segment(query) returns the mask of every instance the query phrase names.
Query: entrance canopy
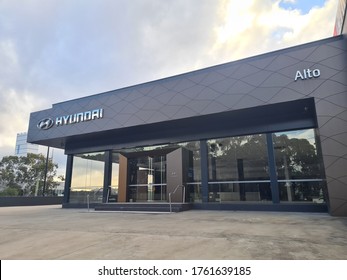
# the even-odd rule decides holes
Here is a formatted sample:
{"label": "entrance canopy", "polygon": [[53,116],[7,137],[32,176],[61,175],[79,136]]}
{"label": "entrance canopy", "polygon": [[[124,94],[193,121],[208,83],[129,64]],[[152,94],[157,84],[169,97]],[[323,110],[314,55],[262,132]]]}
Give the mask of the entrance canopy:
{"label": "entrance canopy", "polygon": [[110,149],[117,149],[167,143],[174,143],[196,139],[208,139],[212,135],[216,137],[220,137],[242,135],[254,133],[259,133],[290,130],[317,126],[316,122],[315,107],[313,98],[299,100],[249,108],[188,118],[144,125],[135,126],[104,131],[99,130],[89,133],[78,134],[66,137],[62,136],[51,139],[45,139],[34,142],[38,144],[59,148],[64,148],[67,154]]}

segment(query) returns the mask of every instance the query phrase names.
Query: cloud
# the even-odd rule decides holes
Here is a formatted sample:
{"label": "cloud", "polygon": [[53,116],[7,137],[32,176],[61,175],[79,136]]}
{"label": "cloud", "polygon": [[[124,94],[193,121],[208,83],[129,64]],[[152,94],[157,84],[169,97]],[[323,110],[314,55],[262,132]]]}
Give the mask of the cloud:
{"label": "cloud", "polygon": [[304,43],[332,36],[334,23],[334,19],[336,14],[336,0],[328,0],[322,7],[316,6],[311,9],[308,13],[304,14],[298,9],[286,9],[280,6],[280,1],[275,1],[267,0],[261,1],[251,0],[243,1],[236,12],[235,9],[238,1],[232,0],[229,4],[224,14],[224,24],[218,27],[218,38],[210,55],[228,60],[233,60]]}
{"label": "cloud", "polygon": [[315,146],[316,137],[315,136],[315,130],[313,129],[307,129],[303,130],[298,130],[294,131],[284,132],[275,133],[277,137],[278,136],[283,135],[287,135],[289,139],[295,139],[293,138],[300,139],[305,139],[309,141],[310,143],[311,144]]}
{"label": "cloud", "polygon": [[17,91],[14,89],[2,89],[1,92],[2,93],[0,105],[1,118],[0,127],[0,132],[1,136],[0,141],[0,147],[13,147],[14,151],[15,138],[18,132],[18,128],[24,128],[21,130],[27,129],[29,116],[30,113],[38,102],[32,93],[26,92]]}

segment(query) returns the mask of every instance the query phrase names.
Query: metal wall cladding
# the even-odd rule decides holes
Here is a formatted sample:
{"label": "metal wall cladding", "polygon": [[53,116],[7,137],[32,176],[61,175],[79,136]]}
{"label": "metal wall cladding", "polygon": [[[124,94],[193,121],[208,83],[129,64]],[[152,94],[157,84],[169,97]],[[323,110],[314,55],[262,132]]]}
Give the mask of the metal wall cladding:
{"label": "metal wall cladding", "polygon": [[[314,97],[330,199],[331,213],[337,215],[347,215],[347,56],[347,38],[343,36],[330,38],[234,62],[224,64],[168,78],[53,105],[52,109],[31,113],[28,135],[28,142],[38,142],[48,139],[52,139],[92,133],[186,118],[259,106],[307,98]],[[100,108],[104,109],[103,118],[71,125],[55,126],[47,130],[41,130],[37,128],[37,123],[41,120],[49,117],[53,119],[59,116],[72,114]],[[318,68],[321,76],[304,79],[295,79],[297,71],[313,70]]]}

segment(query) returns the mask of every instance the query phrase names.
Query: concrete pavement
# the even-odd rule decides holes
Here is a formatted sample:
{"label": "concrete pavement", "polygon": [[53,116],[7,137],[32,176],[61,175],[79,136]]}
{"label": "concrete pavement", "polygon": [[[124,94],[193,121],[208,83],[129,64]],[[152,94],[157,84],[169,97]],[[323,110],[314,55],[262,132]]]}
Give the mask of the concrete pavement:
{"label": "concrete pavement", "polygon": [[295,213],[216,211],[201,211],[195,210],[173,214],[161,213],[141,213],[97,212],[84,209],[62,209],[60,205],[44,206],[0,207],[0,259],[50,259],[77,259],[81,260],[114,259],[246,259],[254,260],[263,259],[294,259],[298,260],[313,259],[347,259],[347,218],[335,217],[320,213]]}

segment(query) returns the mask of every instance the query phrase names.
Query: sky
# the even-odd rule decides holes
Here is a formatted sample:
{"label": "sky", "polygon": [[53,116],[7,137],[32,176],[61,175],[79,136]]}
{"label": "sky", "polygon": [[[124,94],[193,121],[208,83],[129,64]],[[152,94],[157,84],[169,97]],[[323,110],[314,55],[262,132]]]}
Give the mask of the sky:
{"label": "sky", "polygon": [[[335,20],[338,0],[142,0],[0,0],[0,157],[14,154],[17,133],[27,131],[30,113],[51,108],[52,104],[154,80],[236,60],[332,36]],[[65,159],[62,151],[56,150],[53,157],[63,170]]]}

